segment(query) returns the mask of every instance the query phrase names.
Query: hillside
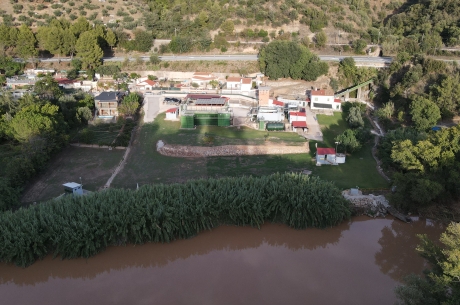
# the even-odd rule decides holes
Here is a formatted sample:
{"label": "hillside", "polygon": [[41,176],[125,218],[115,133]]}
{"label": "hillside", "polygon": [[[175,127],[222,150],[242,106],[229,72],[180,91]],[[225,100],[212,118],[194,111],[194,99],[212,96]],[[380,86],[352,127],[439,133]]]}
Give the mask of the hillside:
{"label": "hillside", "polygon": [[219,1],[153,0],[88,0],[81,2],[70,0],[10,0],[0,12],[3,17],[3,22],[8,25],[19,25],[24,23],[33,28],[48,24],[51,19],[63,17],[72,20],[82,16],[95,23],[102,23],[113,29],[130,31],[136,28],[152,30],[157,38],[171,38],[172,36],[193,34],[198,35],[215,35],[219,30],[234,38],[249,39],[263,39],[263,37],[295,33],[301,38],[306,36],[313,37],[313,33],[324,29],[328,35],[331,42],[343,42],[361,37],[370,39],[368,32],[372,26],[377,26],[400,5],[390,0],[339,0],[335,1],[319,0],[308,0],[304,1],[292,0],[271,1],[261,0],[223,0]]}

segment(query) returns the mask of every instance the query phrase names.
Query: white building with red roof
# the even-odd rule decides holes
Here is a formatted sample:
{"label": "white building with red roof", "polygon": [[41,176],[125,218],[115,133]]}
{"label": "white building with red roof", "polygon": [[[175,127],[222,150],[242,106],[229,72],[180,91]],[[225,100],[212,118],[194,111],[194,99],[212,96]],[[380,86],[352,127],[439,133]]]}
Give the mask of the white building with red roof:
{"label": "white building with red roof", "polygon": [[159,86],[159,82],[152,80],[147,79],[147,80],[142,81],[140,82],[136,85],[136,89],[139,91],[150,91],[154,88]]}
{"label": "white building with red roof", "polygon": [[166,118],[164,119],[171,120],[177,120],[179,115],[179,107],[175,107],[177,108],[173,108],[166,110]]}
{"label": "white building with red roof", "polygon": [[228,77],[226,81],[226,87],[227,89],[238,90],[246,92],[250,91],[252,88],[252,79],[250,78],[236,77]]}
{"label": "white building with red roof", "polygon": [[323,164],[336,165],[337,165],[336,158],[336,152],[335,148],[323,148],[317,147],[316,156],[316,164],[319,166]]}
{"label": "white building with red roof", "polygon": [[289,123],[291,123],[291,124],[295,121],[305,121],[306,123],[306,112],[290,111],[289,114]]}
{"label": "white building with red roof", "polygon": [[341,103],[342,101],[334,96],[334,92],[331,90],[320,89],[322,90],[312,90],[309,95],[306,101],[310,100],[310,108],[313,110],[326,110],[341,111]]}
{"label": "white building with red roof", "polygon": [[308,128],[306,121],[294,121],[291,123],[292,129],[295,133],[296,132],[299,130],[301,130],[305,132]]}

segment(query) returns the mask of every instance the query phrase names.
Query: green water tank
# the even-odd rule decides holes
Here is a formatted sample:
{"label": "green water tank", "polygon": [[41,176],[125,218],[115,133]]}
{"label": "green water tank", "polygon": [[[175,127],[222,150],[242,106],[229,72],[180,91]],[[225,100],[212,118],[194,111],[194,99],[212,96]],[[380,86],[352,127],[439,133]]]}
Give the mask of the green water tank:
{"label": "green water tank", "polygon": [[284,123],[280,122],[270,122],[272,123],[267,123],[266,128],[269,131],[280,131],[284,130]]}
{"label": "green water tank", "polygon": [[218,114],[216,113],[199,113],[195,114],[195,125],[199,126],[200,125],[210,125],[217,126],[218,124]]}
{"label": "green water tank", "polygon": [[229,113],[219,113],[218,116],[218,126],[226,127],[230,126],[230,120],[231,118]]}
{"label": "green water tank", "polygon": [[190,115],[190,114],[188,115],[182,115],[181,118],[181,128],[193,128],[195,127],[194,120],[194,115]]}
{"label": "green water tank", "polygon": [[265,121],[259,121],[259,130],[265,130]]}

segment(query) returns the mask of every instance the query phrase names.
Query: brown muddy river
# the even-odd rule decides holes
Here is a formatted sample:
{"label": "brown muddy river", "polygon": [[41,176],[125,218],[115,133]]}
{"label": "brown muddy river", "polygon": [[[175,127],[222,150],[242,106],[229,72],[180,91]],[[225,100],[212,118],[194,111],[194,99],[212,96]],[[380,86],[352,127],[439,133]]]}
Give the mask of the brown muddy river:
{"label": "brown muddy river", "polygon": [[424,267],[424,260],[417,255],[414,249],[418,242],[415,234],[426,233],[433,238],[438,238],[443,228],[430,221],[422,220],[409,224],[390,219],[372,219],[362,216],[333,228],[323,230],[311,229],[298,231],[282,225],[266,224],[260,230],[252,228],[222,226],[187,240],[181,240],[168,244],[148,244],[140,246],[113,247],[90,259],[61,260],[48,257],[25,269],[0,263],[0,305],[24,304],[68,305],[115,304],[318,304],[393,304],[396,300],[393,290],[402,277],[410,273],[421,273]]}

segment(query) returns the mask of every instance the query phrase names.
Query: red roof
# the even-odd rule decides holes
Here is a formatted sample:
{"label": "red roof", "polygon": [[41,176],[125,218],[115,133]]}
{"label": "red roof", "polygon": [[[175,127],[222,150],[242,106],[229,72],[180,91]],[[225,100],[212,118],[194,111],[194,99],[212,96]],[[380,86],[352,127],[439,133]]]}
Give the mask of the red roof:
{"label": "red roof", "polygon": [[239,82],[237,83],[241,82],[241,79],[243,78],[239,77],[228,77],[227,80],[227,82]]}
{"label": "red roof", "polygon": [[307,127],[307,123],[304,121],[293,121],[292,124],[293,127],[299,128],[303,127],[305,128]]}
{"label": "red roof", "polygon": [[251,84],[252,83],[252,79],[250,78],[242,78],[242,84]]}
{"label": "red roof", "polygon": [[306,112],[290,112],[290,114],[289,112],[290,116],[302,116],[306,117]]}
{"label": "red roof", "polygon": [[320,95],[324,96],[326,94],[325,90],[312,90],[311,93],[311,95]]}
{"label": "red roof", "polygon": [[334,99],[334,102],[339,103],[343,102],[342,101],[341,99]]}
{"label": "red roof", "polygon": [[274,100],[273,103],[273,105],[284,106],[284,103],[280,101],[276,100]]}
{"label": "red roof", "polygon": [[73,84],[74,82],[74,80],[70,80],[66,78],[58,78],[54,79],[58,82],[58,84],[62,85],[67,84]]}
{"label": "red roof", "polygon": [[178,110],[177,106],[176,108],[172,108],[167,110],[166,113],[174,113]]}
{"label": "red roof", "polygon": [[334,148],[319,148],[318,146],[317,151],[317,155],[325,155],[334,154],[336,153]]}

